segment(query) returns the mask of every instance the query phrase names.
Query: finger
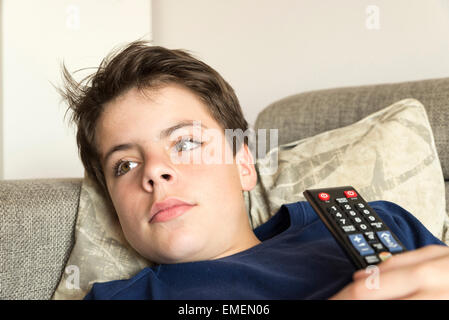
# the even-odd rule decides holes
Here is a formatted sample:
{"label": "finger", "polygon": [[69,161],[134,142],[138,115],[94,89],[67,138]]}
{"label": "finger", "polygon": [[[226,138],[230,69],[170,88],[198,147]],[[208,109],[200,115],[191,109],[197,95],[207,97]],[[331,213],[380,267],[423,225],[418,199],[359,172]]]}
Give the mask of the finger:
{"label": "finger", "polygon": [[401,300],[449,300],[449,292],[446,290],[428,290],[424,291],[420,291],[416,293],[400,299]]}
{"label": "finger", "polygon": [[[444,246],[440,245],[429,245],[416,250],[404,252],[404,253],[394,255],[387,260],[377,265],[379,268],[379,272],[385,272],[397,268],[401,268],[408,265],[418,264],[419,263],[439,258],[449,254],[449,247]],[[367,277],[370,273],[367,269],[362,269],[353,274],[353,279],[355,280]]]}
{"label": "finger", "polygon": [[[416,281],[410,281],[410,274],[407,270],[401,269],[403,270],[392,270],[389,272],[374,274],[367,278],[362,278],[355,281],[347,286],[337,294],[331,298],[332,300],[337,299],[347,300],[358,299],[368,300],[375,299],[393,299],[404,298],[416,293],[420,287]],[[372,284],[377,282],[377,286]]]}
{"label": "finger", "polygon": [[449,247],[441,245],[429,245],[418,249],[405,252],[404,253],[395,255],[391,258],[378,265],[381,272],[382,271],[386,271],[405,266],[410,265],[417,264],[433,260],[438,259],[447,255],[449,256]]}
{"label": "finger", "polygon": [[[406,299],[412,297],[424,297],[427,291],[430,295],[441,296],[449,295],[449,275],[446,270],[449,270],[449,256],[445,256],[439,258],[429,259],[428,261],[404,266],[400,268],[393,268],[387,271],[377,273],[372,275],[368,278],[361,278],[355,281],[332,298],[334,299]],[[373,281],[378,286],[373,286]]]}
{"label": "finger", "polygon": [[330,299],[339,299],[348,300],[350,299],[361,300],[396,299],[405,298],[417,293],[419,288],[418,282],[414,281],[410,281],[409,273],[404,270],[393,270],[386,273],[374,275],[380,277],[374,280],[379,284],[377,286],[373,286],[367,282],[374,278],[364,278],[356,281],[346,287],[336,295]]}

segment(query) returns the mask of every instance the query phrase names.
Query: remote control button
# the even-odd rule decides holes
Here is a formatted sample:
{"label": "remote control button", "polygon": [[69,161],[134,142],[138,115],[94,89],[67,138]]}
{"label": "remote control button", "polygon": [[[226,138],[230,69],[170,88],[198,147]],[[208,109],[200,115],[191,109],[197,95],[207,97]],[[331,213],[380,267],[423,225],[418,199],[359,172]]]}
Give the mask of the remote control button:
{"label": "remote control button", "polygon": [[358,216],[357,215],[357,213],[355,211],[351,210],[349,211],[348,212],[349,216],[354,217]]}
{"label": "remote control button", "polygon": [[359,217],[354,217],[353,220],[355,223],[359,224],[363,222],[363,220]]}
{"label": "remote control button", "polygon": [[344,191],[345,196],[348,198],[353,198],[357,197],[357,193],[355,191],[351,190],[349,191]]}
{"label": "remote control button", "polygon": [[371,255],[374,254],[374,250],[370,247],[364,238],[362,234],[353,234],[348,236],[351,242],[354,247],[358,251],[361,256]]}
{"label": "remote control button", "polygon": [[341,204],[348,203],[348,202],[347,198],[337,198],[336,201]]}
{"label": "remote control button", "polygon": [[368,241],[370,243],[374,242],[378,242],[375,234],[373,231],[368,231],[364,233],[364,235]]}
{"label": "remote control button", "polygon": [[359,230],[359,231],[364,232],[369,230],[372,229],[365,224],[361,224],[357,225],[357,226]]}
{"label": "remote control button", "polygon": [[366,206],[362,203],[357,203],[356,206],[361,209],[364,209],[365,207]]}
{"label": "remote control button", "polygon": [[380,252],[385,251],[385,250],[384,246],[380,243],[376,242],[377,243],[371,243],[371,245],[375,250],[376,252]]}
{"label": "remote control button", "polygon": [[349,223],[348,219],[344,218],[340,219],[337,220],[337,221],[340,226],[347,226]]}
{"label": "remote control button", "polygon": [[376,218],[372,215],[366,215],[365,217],[370,223],[372,222],[376,222]]}
{"label": "remote control button", "polygon": [[365,209],[361,210],[361,212],[365,215],[370,215],[371,213],[369,210]]}
{"label": "remote control button", "polygon": [[378,254],[378,255],[381,260],[381,261],[385,261],[393,256],[392,255],[390,252],[388,252],[385,251]]}
{"label": "remote control button", "polygon": [[393,237],[390,231],[380,231],[376,233],[380,240],[385,246],[389,251],[394,253],[403,251],[403,249],[396,241]]}
{"label": "remote control button", "polygon": [[379,258],[375,255],[365,256],[365,261],[369,264],[376,264],[380,262]]}
{"label": "remote control button", "polygon": [[342,214],[343,213],[336,211],[338,212],[333,213],[332,215],[335,220],[341,219],[346,217]]}
{"label": "remote control button", "polygon": [[352,225],[346,225],[348,226],[344,226],[340,227],[342,228],[344,232],[348,233],[351,232],[355,232],[356,230],[354,226]]}
{"label": "remote control button", "polygon": [[348,204],[342,204],[341,206],[343,210],[347,211],[351,211],[352,209],[352,207]]}
{"label": "remote control button", "polygon": [[325,201],[329,201],[330,199],[330,195],[326,193],[322,192],[323,193],[319,193],[318,196],[320,200]]}
{"label": "remote control button", "polygon": [[337,211],[339,210],[337,206],[330,206],[332,207],[328,207],[327,210],[329,213],[339,212]]}
{"label": "remote control button", "polygon": [[384,229],[384,227],[383,222],[373,222],[375,223],[370,223],[370,224],[373,228],[374,229],[380,230]]}

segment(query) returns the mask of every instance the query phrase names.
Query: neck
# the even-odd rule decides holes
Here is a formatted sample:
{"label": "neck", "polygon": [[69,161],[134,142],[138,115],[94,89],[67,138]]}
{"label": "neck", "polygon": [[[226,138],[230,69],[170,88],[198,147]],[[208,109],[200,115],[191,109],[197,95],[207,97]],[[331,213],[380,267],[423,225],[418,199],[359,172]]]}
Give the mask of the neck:
{"label": "neck", "polygon": [[238,242],[238,244],[231,247],[217,256],[211,259],[212,260],[218,259],[221,258],[235,254],[249,249],[261,243],[261,241],[257,238],[252,230],[247,230],[249,231],[247,235],[242,239]]}

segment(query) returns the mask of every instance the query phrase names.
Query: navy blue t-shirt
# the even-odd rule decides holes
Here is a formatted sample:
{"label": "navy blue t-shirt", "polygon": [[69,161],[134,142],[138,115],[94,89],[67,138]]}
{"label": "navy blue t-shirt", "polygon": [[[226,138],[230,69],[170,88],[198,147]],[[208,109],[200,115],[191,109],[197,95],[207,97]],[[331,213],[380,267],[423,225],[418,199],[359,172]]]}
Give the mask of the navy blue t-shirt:
{"label": "navy blue t-shirt", "polygon": [[[220,259],[174,264],[164,264],[146,268],[130,279],[113,281],[102,283],[95,283],[85,299],[227,299],[327,299],[351,282],[353,274],[356,270],[308,202],[296,202],[282,205],[278,212],[265,223],[254,230],[261,243],[249,249]],[[376,201],[369,203],[404,245],[407,249],[411,250],[431,244],[445,245],[430,233],[420,222],[404,209],[393,203],[385,201]]]}

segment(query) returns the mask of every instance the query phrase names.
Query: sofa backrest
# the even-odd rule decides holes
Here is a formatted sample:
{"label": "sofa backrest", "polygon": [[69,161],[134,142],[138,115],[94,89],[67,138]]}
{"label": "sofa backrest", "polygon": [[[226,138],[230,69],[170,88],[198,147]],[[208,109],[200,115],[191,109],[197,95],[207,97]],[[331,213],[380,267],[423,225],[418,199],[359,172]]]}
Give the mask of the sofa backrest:
{"label": "sofa backrest", "polygon": [[445,180],[449,180],[449,78],[442,78],[409,82],[336,88],[306,92],[284,98],[271,104],[259,113],[254,126],[256,130],[260,128],[283,128],[278,132],[279,144],[282,144],[312,136],[330,130],[352,124],[372,113],[388,106],[395,102],[407,98],[415,98],[425,106],[434,135],[437,149],[442,167]]}

